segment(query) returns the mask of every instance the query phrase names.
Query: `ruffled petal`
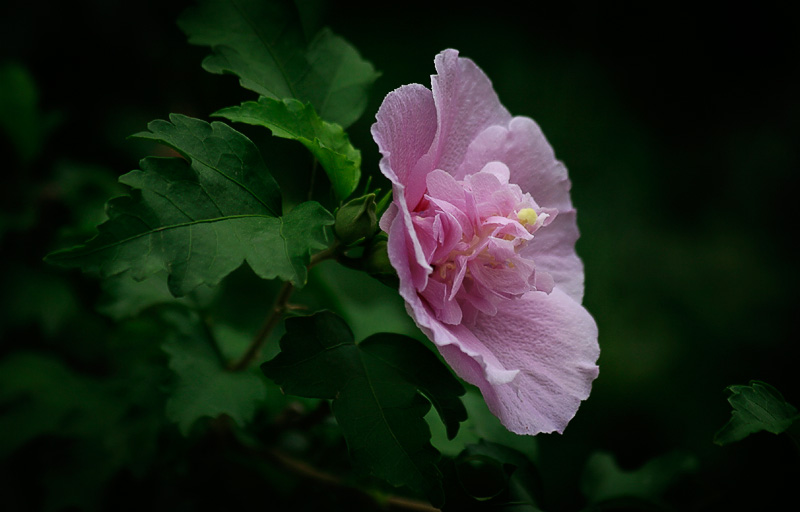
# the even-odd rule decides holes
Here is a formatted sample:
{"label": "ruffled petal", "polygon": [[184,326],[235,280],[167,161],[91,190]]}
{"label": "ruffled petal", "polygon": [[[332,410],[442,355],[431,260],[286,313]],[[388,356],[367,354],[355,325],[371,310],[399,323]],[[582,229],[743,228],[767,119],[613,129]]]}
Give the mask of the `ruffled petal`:
{"label": "ruffled petal", "polygon": [[436,110],[438,124],[435,138],[428,153],[418,163],[419,173],[409,177],[406,199],[412,209],[422,197],[425,188],[414,185],[425,172],[434,169],[442,169],[452,174],[462,162],[467,147],[476,136],[490,126],[498,124],[507,125],[511,118],[507,110],[503,107],[494,91],[490,79],[471,60],[458,57],[458,51],[449,48],[436,56],[435,63],[437,74],[432,76],[432,89]]}
{"label": "ruffled petal", "polygon": [[[384,100],[376,116],[377,122],[371,127],[371,133],[383,156],[380,163],[380,168],[384,175],[394,183],[407,187],[411,181],[411,177],[418,165],[421,157],[429,152],[438,126],[436,109],[431,91],[420,84],[409,84],[401,87],[389,93]],[[425,169],[423,176],[432,169]]]}
{"label": "ruffled petal", "polygon": [[[511,301],[493,316],[479,314],[469,330],[463,325],[453,328],[453,336],[459,340],[440,349],[447,362],[466,380],[480,388],[490,409],[510,431],[520,434],[533,434],[555,431],[561,433],[577,411],[581,401],[589,396],[592,383],[599,371],[595,363],[599,355],[596,323],[584,308],[560,290],[555,289],[549,294],[531,291],[519,299]],[[519,370],[510,382],[497,384],[497,374]]]}
{"label": "ruffled petal", "polygon": [[574,209],[569,211],[560,211],[553,221],[535,232],[533,240],[527,244],[521,253],[524,257],[534,259],[537,271],[547,272],[552,277],[554,284],[578,303],[582,301],[584,290],[584,275],[583,264],[575,250],[575,244],[579,236],[576,220],[576,213]]}
{"label": "ruffled petal", "polygon": [[509,181],[520,186],[523,192],[529,193],[540,206],[568,210],[572,208],[569,194],[570,184],[565,166],[556,159],[552,148],[539,127],[532,119],[525,117],[515,117],[506,125],[489,127],[471,140],[465,156],[454,174],[455,179],[462,179],[466,176],[479,172],[488,162],[499,161],[508,166],[510,173]]}

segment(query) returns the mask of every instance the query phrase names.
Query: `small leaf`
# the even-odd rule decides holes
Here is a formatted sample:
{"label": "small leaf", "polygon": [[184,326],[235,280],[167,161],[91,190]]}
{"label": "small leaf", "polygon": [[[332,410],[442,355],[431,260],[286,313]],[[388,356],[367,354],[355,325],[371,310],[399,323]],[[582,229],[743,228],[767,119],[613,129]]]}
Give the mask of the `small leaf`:
{"label": "small leaf", "polygon": [[170,420],[176,422],[184,435],[188,434],[193,424],[202,417],[215,418],[225,413],[239,424],[244,425],[252,419],[257,406],[266,399],[266,389],[264,381],[254,371],[234,372],[225,369],[219,350],[214,348],[214,341],[196,317],[183,314],[165,313],[165,317],[175,330],[162,348],[169,356],[169,366],[177,376],[177,382],[166,405],[166,414]]}
{"label": "small leaf", "polygon": [[257,102],[249,101],[237,107],[229,107],[212,114],[229,120],[269,128],[275,136],[299,141],[312,153],[326,171],[338,200],[344,200],[353,192],[358,184],[360,176],[361,153],[351,145],[347,135],[340,126],[323,121],[317,114],[312,106],[293,99],[278,100],[262,96]]}
{"label": "small leaf", "polygon": [[212,47],[212,54],[204,60],[203,66],[207,71],[218,74],[231,73],[238,76],[242,86],[270,98],[280,99],[291,98],[311,103],[323,119],[347,127],[360,117],[366,107],[367,91],[378,75],[371,64],[361,58],[356,50],[346,41],[327,30],[321,30],[310,44],[305,39],[297,10],[290,0],[264,2],[256,0],[205,0],[183,12],[177,23],[187,35],[191,44]]}
{"label": "small leaf", "polygon": [[262,370],[288,393],[307,397],[333,399],[333,411],[346,438],[353,463],[396,485],[406,485],[427,495],[435,505],[442,502],[441,475],[436,465],[439,454],[430,444],[430,432],[423,418],[431,406],[423,395],[432,402],[453,435],[466,414],[458,398],[464,392],[463,388],[436,356],[412,338],[386,333],[371,336],[357,345],[348,326],[338,317],[327,311],[310,317],[296,318],[286,321],[286,334],[281,341],[281,352],[276,358],[263,364]]}
{"label": "small leaf", "polygon": [[790,427],[800,416],[797,409],[786,401],[778,390],[764,382],[753,380],[747,386],[741,385],[733,385],[726,389],[731,393],[727,400],[733,408],[731,419],[714,435],[714,442],[719,445],[723,445],[738,441],[753,433],[765,430],[774,434],[782,433]]}
{"label": "small leaf", "polygon": [[245,137],[222,123],[209,123],[173,114],[171,124],[159,121],[150,124],[153,134],[138,134],[139,138],[150,137],[170,145],[191,160],[191,165],[181,158],[146,158],[140,162],[142,170],[133,171],[121,177],[120,182],[133,188],[131,195],[113,199],[107,204],[108,221],[98,227],[99,234],[84,245],[51,253],[46,261],[64,266],[77,267],[108,277],[130,270],[133,279],[142,280],[161,271],[167,270],[169,290],[174,296],[183,296],[202,284],[214,286],[245,261],[263,279],[281,278],[302,286],[308,277],[306,268],[311,251],[325,248],[328,242],[324,227],[333,223],[332,215],[315,202],[302,203],[281,218],[278,191],[253,144]]}

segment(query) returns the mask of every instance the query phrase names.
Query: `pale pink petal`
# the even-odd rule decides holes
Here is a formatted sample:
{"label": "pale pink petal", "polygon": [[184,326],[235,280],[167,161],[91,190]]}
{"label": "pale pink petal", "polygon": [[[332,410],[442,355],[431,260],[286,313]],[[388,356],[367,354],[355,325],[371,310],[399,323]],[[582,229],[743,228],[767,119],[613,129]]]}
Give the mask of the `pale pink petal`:
{"label": "pale pink petal", "polygon": [[575,250],[575,244],[579,236],[576,220],[576,213],[574,209],[569,211],[560,211],[553,221],[535,232],[533,240],[523,249],[522,254],[533,259],[538,270],[550,274],[556,286],[562,290],[579,304],[582,300],[584,289],[584,277],[583,264]]}
{"label": "pale pink petal", "polygon": [[464,189],[451,175],[441,170],[434,170],[426,176],[427,194],[434,198],[444,200],[463,211],[465,207]]}
{"label": "pale pink petal", "polygon": [[424,174],[434,169],[442,169],[452,174],[462,162],[467,147],[477,135],[490,126],[498,124],[506,125],[512,117],[500,102],[488,77],[471,60],[459,58],[456,50],[449,49],[442,52],[435,57],[435,66],[438,74],[432,76],[432,90],[436,108],[438,126],[435,138],[428,154],[423,157],[414,173],[409,176],[406,194],[406,199],[412,209],[424,193]]}
{"label": "pale pink petal", "polygon": [[430,90],[420,84],[409,84],[401,87],[389,93],[384,100],[376,116],[377,122],[371,127],[371,133],[383,156],[380,165],[381,171],[394,183],[406,185],[410,174],[422,156],[428,152],[435,135],[437,127],[437,116],[432,94]]}
{"label": "pale pink petal", "polygon": [[509,181],[520,186],[523,192],[529,193],[540,206],[568,210],[572,208],[569,196],[570,184],[566,169],[561,162],[555,159],[554,151],[536,123],[531,119],[524,117],[514,117],[508,125],[492,126],[485,130],[472,140],[460,165],[453,174],[456,179],[463,179],[465,176],[479,172],[488,162],[500,161],[509,167],[510,175]]}
{"label": "pale pink petal", "polygon": [[[400,283],[400,293],[407,300],[419,290],[424,289],[427,284],[428,276],[432,269],[427,261],[415,230],[413,220],[404,201],[395,201],[397,209],[388,231],[387,250],[391,265],[397,270]],[[394,188],[402,193],[402,185],[395,185]]]}
{"label": "pale pink petal", "polygon": [[[562,432],[579,407],[581,401],[589,397],[592,381],[599,375],[596,363],[599,353],[596,323],[583,307],[556,288],[551,293],[530,292],[519,299],[511,302],[494,316],[478,315],[472,327],[457,326],[452,330],[459,343],[450,343],[440,351],[452,368],[463,370],[462,377],[480,388],[490,409],[510,431],[521,434],[536,434],[542,432]],[[499,384],[491,382],[490,374],[520,370],[510,382]],[[493,369],[492,364],[500,365]]]}
{"label": "pale pink petal", "polygon": [[461,322],[462,318],[462,312],[460,307],[456,301],[449,300],[446,285],[433,279],[430,279],[426,288],[420,295],[427,300],[428,303],[435,312],[438,319],[442,322],[448,324],[457,324]]}

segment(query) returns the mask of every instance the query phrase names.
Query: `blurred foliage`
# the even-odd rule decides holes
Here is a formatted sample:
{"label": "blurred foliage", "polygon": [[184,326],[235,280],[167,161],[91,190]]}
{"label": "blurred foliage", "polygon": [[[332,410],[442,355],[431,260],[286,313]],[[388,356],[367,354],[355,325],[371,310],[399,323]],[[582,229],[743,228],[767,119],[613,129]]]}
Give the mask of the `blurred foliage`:
{"label": "blurred foliage", "polygon": [[797,409],[786,401],[778,390],[766,383],[758,381],[751,381],[748,386],[740,385],[735,385],[727,387],[730,394],[728,400],[733,409],[730,420],[714,435],[714,442],[723,445],[738,441],[753,433],[764,431],[779,434],[789,430],[800,417]]}
{"label": "blurred foliage", "polygon": [[[540,3],[524,16],[511,4],[453,10],[426,2],[424,10],[398,4],[366,9],[317,1],[299,13],[305,37],[325,24],[344,37],[384,74],[375,83],[364,116],[348,128],[349,141],[362,152],[362,173],[383,185],[368,127],[385,93],[407,82],[428,83],[433,55],[450,46],[474,60],[491,77],[501,100],[512,113],[535,118],[569,169],[582,235],[577,248],[587,267],[586,304],[600,327],[600,378],[564,435],[521,439],[499,428],[472,389],[464,400],[471,417],[454,440],[447,441],[442,423],[430,414],[434,445],[447,455],[440,469],[451,477],[444,494],[465,509],[490,507],[495,497],[514,495],[520,510],[763,510],[783,508],[800,476],[800,458],[787,436],[755,436],[722,448],[712,443],[714,433],[731,415],[723,391],[730,384],[757,378],[772,383],[791,404],[800,402],[795,366],[798,357],[793,177],[800,165],[796,65],[800,41],[787,5],[767,2],[739,10],[723,4],[611,6]],[[164,352],[172,327],[159,310],[184,315],[186,302],[204,310],[228,360],[255,334],[279,287],[244,268],[231,273],[215,293],[201,288],[179,301],[167,294],[165,275],[137,283],[127,275],[102,285],[77,273],[46,267],[40,260],[49,251],[84,240],[103,217],[102,203],[121,192],[115,178],[129,171],[154,145],[125,138],[172,111],[205,119],[218,109],[257,98],[228,77],[208,76],[200,65],[208,50],[190,45],[175,23],[189,1],[123,3],[86,0],[81,2],[7,3],[0,5],[0,144],[5,160],[0,202],[0,295],[0,492],[5,510],[189,510],[267,505],[276,510],[299,510],[298,495],[307,510],[379,509],[376,500],[352,489],[361,486],[402,494],[362,476],[352,476],[344,444],[325,401],[289,398],[267,381],[258,407],[196,422],[185,439],[167,416],[169,392],[183,384],[169,367],[196,356],[208,365],[211,354]],[[308,284],[292,301],[311,310],[327,307],[344,317],[359,340],[379,331],[401,332],[426,342],[406,314],[396,291],[330,261],[310,269]],[[294,161],[308,158],[297,145],[243,125],[242,130],[275,163],[270,169],[290,203],[305,199],[309,185],[321,195],[329,184],[310,175],[294,184]],[[275,355],[281,327],[269,339],[262,360]],[[251,430],[241,431],[234,420],[252,416]],[[502,448],[477,450],[481,438]],[[315,479],[308,467],[338,478]]]}

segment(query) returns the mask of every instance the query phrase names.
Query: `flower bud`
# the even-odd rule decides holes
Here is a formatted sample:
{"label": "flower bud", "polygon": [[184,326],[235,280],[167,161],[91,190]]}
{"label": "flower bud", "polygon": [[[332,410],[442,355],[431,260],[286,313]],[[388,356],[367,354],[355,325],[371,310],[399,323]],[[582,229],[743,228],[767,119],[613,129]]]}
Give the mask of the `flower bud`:
{"label": "flower bud", "polygon": [[362,269],[368,273],[369,275],[390,287],[397,288],[399,284],[396,271],[390,262],[387,249],[387,237],[382,233],[372,239],[365,249],[361,261]]}
{"label": "flower bud", "polygon": [[371,235],[377,230],[378,224],[376,213],[375,194],[367,194],[367,195],[351,200],[339,208],[336,212],[334,230],[337,238],[346,245],[350,245],[360,239]]}

